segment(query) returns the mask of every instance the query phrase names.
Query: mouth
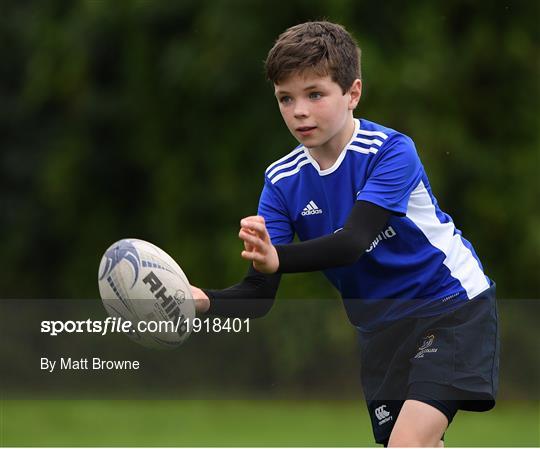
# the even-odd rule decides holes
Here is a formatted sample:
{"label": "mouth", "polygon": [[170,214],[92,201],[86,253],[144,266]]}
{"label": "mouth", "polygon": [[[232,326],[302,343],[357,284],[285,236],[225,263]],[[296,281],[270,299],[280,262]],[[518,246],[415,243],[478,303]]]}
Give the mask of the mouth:
{"label": "mouth", "polygon": [[296,128],[296,131],[303,136],[306,136],[316,129],[316,126],[304,126]]}

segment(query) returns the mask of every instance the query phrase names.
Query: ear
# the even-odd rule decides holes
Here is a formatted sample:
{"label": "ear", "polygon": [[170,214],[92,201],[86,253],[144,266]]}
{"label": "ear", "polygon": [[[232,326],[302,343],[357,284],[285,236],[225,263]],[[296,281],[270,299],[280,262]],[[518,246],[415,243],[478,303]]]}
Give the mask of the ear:
{"label": "ear", "polygon": [[362,81],[359,79],[355,79],[349,90],[350,98],[348,108],[349,106],[349,110],[354,110],[358,104],[360,100],[362,91]]}

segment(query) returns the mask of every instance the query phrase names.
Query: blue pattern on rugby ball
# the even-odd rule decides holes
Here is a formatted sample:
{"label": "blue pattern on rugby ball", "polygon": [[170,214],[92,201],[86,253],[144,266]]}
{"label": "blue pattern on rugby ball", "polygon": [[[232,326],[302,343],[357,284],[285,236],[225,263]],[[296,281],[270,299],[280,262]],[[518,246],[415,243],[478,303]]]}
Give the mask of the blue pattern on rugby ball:
{"label": "blue pattern on rugby ball", "polygon": [[137,250],[131,242],[132,241],[126,239],[118,242],[118,244],[110,248],[105,254],[106,261],[103,274],[99,278],[100,281],[111,272],[117,264],[118,265],[123,259],[129,262],[133,269],[134,275],[134,279],[131,288],[134,286],[138,278],[140,264],[141,264],[139,255]]}

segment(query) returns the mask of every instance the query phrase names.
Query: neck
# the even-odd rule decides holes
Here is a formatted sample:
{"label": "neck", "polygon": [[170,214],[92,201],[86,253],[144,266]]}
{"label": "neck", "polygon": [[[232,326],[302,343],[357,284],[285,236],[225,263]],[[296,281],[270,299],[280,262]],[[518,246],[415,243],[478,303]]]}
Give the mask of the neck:
{"label": "neck", "polygon": [[347,143],[351,140],[355,127],[355,122],[352,114],[342,132],[337,135],[324,145],[319,147],[309,148],[309,153],[317,163],[321,170],[325,170],[333,166],[336,161],[344,150]]}

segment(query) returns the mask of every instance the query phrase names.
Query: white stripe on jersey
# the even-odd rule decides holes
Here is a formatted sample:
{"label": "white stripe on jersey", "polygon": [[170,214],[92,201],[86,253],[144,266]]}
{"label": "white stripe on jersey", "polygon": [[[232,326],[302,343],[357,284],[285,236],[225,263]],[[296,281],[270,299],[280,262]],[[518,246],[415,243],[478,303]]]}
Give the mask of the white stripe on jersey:
{"label": "white stripe on jersey", "polygon": [[365,154],[367,154],[371,153],[376,154],[378,151],[378,149],[373,147],[367,148],[351,145],[346,149],[353,151]]}
{"label": "white stripe on jersey", "polygon": [[274,162],[269,166],[267,168],[264,173],[267,173],[274,167],[284,161],[303,151],[304,147],[300,146],[288,154]]}
{"label": "white stripe on jersey", "polygon": [[370,136],[377,136],[386,139],[388,138],[388,135],[380,131],[373,131],[363,130],[359,129],[357,133],[357,136],[360,137],[359,135]]}
{"label": "white stripe on jersey", "polygon": [[380,147],[381,146],[383,142],[381,140],[375,139],[366,139],[358,137],[356,137],[351,143],[355,142],[359,142],[366,145],[376,145]]}
{"label": "white stripe on jersey", "polygon": [[[333,166],[325,170],[321,170],[316,162],[309,153],[309,150],[302,145],[298,147],[290,153],[274,162],[267,168],[265,173],[270,181],[274,184],[281,179],[291,176],[299,172],[299,169],[307,163],[312,163],[321,176],[327,175],[338,169],[346,155],[348,150],[364,154],[377,154],[378,150],[382,147],[388,135],[381,131],[372,131],[360,129],[360,121],[355,118],[355,130],[352,138],[333,165]],[[292,168],[291,170],[284,172],[282,170]]]}
{"label": "white stripe on jersey", "polygon": [[271,178],[271,183],[274,184],[281,179],[287,177],[291,176],[299,172],[301,167],[305,165],[310,163],[310,162],[307,158],[303,160],[296,166],[296,168],[290,171],[280,173],[272,179]]}
{"label": "white stripe on jersey", "polygon": [[450,270],[452,277],[458,280],[466,291],[469,299],[473,298],[490,287],[484,274],[472,252],[464,244],[459,234],[455,233],[455,227],[453,222],[441,223],[436,215],[436,211],[429,194],[422,181],[418,185],[411,194],[409,201],[406,215],[423,233],[432,245],[446,255],[444,265]]}
{"label": "white stripe on jersey", "polygon": [[289,168],[289,167],[293,166],[298,163],[299,160],[306,157],[303,151],[302,154],[298,155],[296,158],[289,162],[278,166],[268,173],[267,172],[267,176],[270,178],[277,172],[283,169]]}
{"label": "white stripe on jersey", "polygon": [[[388,136],[382,132],[374,131],[365,131],[359,130],[354,139],[348,144],[347,149],[357,152],[365,154],[371,153],[376,154],[380,148],[383,144],[383,141],[376,139],[366,139],[360,137],[360,133],[376,135],[386,140]],[[369,148],[362,146],[361,145],[369,146]],[[357,143],[362,144],[358,145]]]}

